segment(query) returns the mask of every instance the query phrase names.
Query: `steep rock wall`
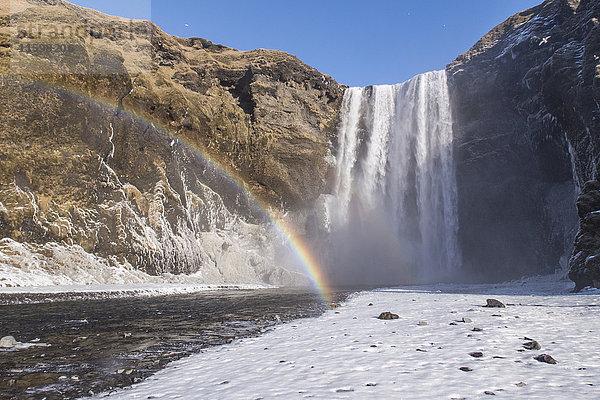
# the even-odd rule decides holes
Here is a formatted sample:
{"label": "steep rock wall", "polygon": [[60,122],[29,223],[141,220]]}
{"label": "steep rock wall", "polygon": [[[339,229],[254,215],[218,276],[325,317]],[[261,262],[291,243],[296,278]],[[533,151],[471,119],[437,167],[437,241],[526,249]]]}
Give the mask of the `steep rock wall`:
{"label": "steep rock wall", "polygon": [[572,279],[581,287],[592,283],[593,257],[600,249],[600,241],[596,239],[600,226],[594,221],[593,212],[600,208],[595,191],[599,185],[585,182],[596,179],[599,123],[598,93],[600,29],[598,25],[600,1],[549,0],[539,6],[515,15],[493,30],[468,51],[447,67],[454,107],[460,210],[460,236],[468,271],[477,274],[481,271],[489,271],[497,278],[529,273],[549,272],[565,263],[563,255],[568,254],[577,228],[577,219],[574,201],[580,187],[582,191],[578,203],[580,228],[570,262]]}
{"label": "steep rock wall", "polygon": [[[298,283],[303,279],[272,264],[269,234],[254,203],[244,194],[250,192],[273,208],[299,209],[311,203],[324,189],[330,168],[331,136],[336,125],[344,87],[290,55],[278,51],[260,50],[241,52],[197,38],[183,39],[167,35],[151,23],[109,16],[62,1],[12,0],[2,5],[0,23],[0,98],[2,102],[0,136],[0,249],[9,260],[17,242],[28,242],[36,253],[48,253],[46,245],[76,246],[103,259],[107,265],[117,264],[155,274],[201,273],[204,281]],[[34,51],[29,45],[63,44],[67,50]],[[4,265],[8,268],[21,268],[18,261]],[[217,161],[218,169],[202,155]]]}

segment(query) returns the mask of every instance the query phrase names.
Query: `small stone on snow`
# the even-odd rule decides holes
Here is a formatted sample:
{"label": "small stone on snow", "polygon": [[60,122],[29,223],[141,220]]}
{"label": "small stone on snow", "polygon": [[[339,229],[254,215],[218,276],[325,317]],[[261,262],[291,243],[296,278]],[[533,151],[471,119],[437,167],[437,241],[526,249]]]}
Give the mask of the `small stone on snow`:
{"label": "small stone on snow", "polygon": [[551,356],[547,354],[541,354],[541,355],[534,357],[534,359],[540,362],[542,362],[550,364],[557,364],[557,361]]}
{"label": "small stone on snow", "polygon": [[400,317],[396,314],[394,314],[390,312],[383,312],[379,315],[378,319],[385,320],[390,320],[397,319]]}
{"label": "small stone on snow", "polygon": [[495,299],[487,299],[486,302],[487,304],[483,307],[496,308],[505,308],[506,306],[501,302]]}
{"label": "small stone on snow", "polygon": [[536,341],[534,339],[523,344],[523,347],[528,350],[539,350],[541,349],[541,345]]}

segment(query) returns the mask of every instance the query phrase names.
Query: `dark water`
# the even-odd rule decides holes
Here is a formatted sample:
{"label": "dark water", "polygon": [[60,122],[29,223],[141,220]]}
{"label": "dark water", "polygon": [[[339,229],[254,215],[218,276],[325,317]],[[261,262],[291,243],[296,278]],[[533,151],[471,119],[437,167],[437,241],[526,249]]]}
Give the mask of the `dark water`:
{"label": "dark water", "polygon": [[[315,294],[298,290],[267,289],[263,290],[234,290],[148,298],[130,298],[95,300],[70,299],[68,295],[57,301],[32,304],[7,304],[20,299],[16,296],[0,295],[0,311],[0,336],[11,335],[21,342],[29,342],[39,338],[40,342],[49,343],[51,347],[37,347],[16,351],[0,351],[0,399],[68,399],[95,394],[141,381],[171,362],[211,346],[227,343],[239,338],[258,335],[279,323],[298,318],[317,316],[324,312],[326,307]],[[344,291],[334,295],[335,301],[343,301],[350,292]]]}

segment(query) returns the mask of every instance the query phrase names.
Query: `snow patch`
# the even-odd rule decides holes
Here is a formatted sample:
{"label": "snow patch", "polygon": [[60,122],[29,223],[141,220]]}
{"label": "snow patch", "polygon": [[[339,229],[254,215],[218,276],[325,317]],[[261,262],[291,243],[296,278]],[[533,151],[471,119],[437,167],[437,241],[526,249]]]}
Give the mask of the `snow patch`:
{"label": "snow patch", "polygon": [[[535,16],[511,32],[506,40],[509,43],[495,59],[499,59],[510,53],[513,60],[517,57],[514,49],[522,43],[535,37],[534,32],[542,29],[552,24],[552,17],[543,18],[540,16]],[[541,39],[539,46],[547,43],[551,36],[548,36]]]}
{"label": "snow patch", "polygon": [[109,123],[109,124],[111,132],[108,140],[111,146],[111,150],[107,158],[107,159],[111,159],[114,158],[115,149],[115,145],[113,142],[114,135],[114,131],[112,122]]}

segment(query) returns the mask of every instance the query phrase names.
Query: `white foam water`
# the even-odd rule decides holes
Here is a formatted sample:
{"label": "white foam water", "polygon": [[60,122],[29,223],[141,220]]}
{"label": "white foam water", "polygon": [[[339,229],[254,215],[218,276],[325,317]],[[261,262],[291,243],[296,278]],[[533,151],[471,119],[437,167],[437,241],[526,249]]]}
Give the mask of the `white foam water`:
{"label": "white foam water", "polygon": [[[328,214],[332,220],[332,230],[352,226],[355,233],[370,225],[386,225],[384,238],[401,248],[403,262],[414,271],[413,280],[421,282],[444,279],[452,275],[460,267],[461,259],[457,236],[458,230],[457,195],[453,149],[452,121],[446,71],[424,73],[402,84],[348,89],[344,96],[341,122],[338,137],[337,172],[333,201],[329,202]],[[383,235],[374,235],[370,240],[381,241]],[[395,266],[384,266],[388,271]]]}

